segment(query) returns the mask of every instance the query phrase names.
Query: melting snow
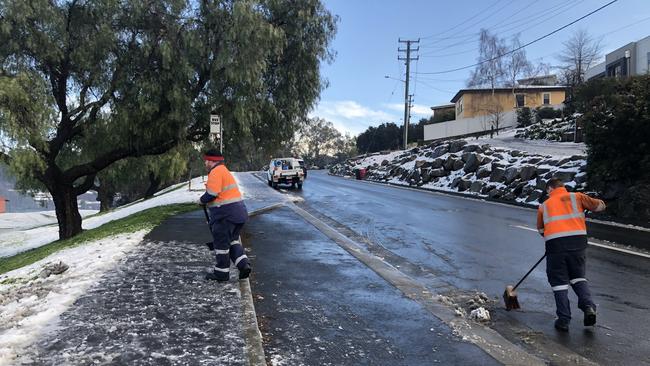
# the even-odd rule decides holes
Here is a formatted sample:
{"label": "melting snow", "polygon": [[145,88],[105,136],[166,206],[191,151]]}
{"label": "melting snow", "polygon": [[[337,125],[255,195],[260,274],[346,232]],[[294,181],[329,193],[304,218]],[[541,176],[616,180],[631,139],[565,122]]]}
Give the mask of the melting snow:
{"label": "melting snow", "polygon": [[[108,269],[115,265],[121,258],[141,241],[148,231],[144,230],[139,232],[123,234],[106,238],[77,247],[63,250],[42,260],[0,276],[0,310],[0,365],[9,365],[20,354],[22,349],[30,345],[44,332],[56,328],[56,319]],[[38,277],[44,266],[60,261],[68,265],[70,269],[59,275],[52,275],[46,278]]]}

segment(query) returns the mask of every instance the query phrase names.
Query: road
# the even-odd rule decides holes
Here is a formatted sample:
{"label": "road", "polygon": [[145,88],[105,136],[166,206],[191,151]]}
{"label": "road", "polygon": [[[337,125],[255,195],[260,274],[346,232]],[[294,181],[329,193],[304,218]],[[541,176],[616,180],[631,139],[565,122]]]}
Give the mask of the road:
{"label": "road", "polygon": [[490,326],[514,343],[553,352],[554,348],[576,353],[599,364],[650,365],[650,337],[647,332],[650,327],[650,319],[647,315],[650,306],[649,259],[596,247],[589,247],[587,273],[599,311],[597,328],[584,329],[582,325],[582,314],[576,307],[577,299],[571,294],[574,317],[569,334],[560,334],[553,329],[554,305],[551,290],[546,280],[543,263],[518,290],[522,311],[505,312],[499,299],[506,284],[514,284],[544,252],[544,245],[538,234],[530,229],[535,226],[535,211],[528,209],[421,191],[410,190],[330,176],[322,172],[313,171],[302,190],[283,189],[281,193],[304,200],[299,206],[357,242],[362,243],[369,251],[432,291],[459,301],[480,290],[494,300],[492,307],[493,321]]}

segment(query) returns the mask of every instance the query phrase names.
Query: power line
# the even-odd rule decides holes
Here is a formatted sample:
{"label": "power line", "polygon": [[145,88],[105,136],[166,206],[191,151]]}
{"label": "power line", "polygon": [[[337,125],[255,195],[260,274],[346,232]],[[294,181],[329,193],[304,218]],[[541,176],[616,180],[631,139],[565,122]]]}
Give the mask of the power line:
{"label": "power line", "polygon": [[464,24],[482,14],[487,10],[491,8],[503,0],[498,0],[491,4],[487,7],[481,10],[469,18],[468,18],[462,22],[450,28],[449,28],[442,32],[436,34],[423,37],[420,38],[425,39],[438,39],[436,36],[442,35]]}
{"label": "power line", "polygon": [[[650,16],[645,18],[644,18],[625,25],[621,27],[598,34],[594,36],[596,39],[600,39],[608,35],[619,32],[623,30],[643,22],[650,20]],[[531,60],[534,61],[538,61],[542,60],[546,57],[552,56],[556,54],[556,50],[555,52],[545,54],[536,58],[537,59]],[[463,80],[458,80],[461,81]]]}
{"label": "power line", "polygon": [[492,58],[478,62],[474,64],[458,68],[435,72],[422,72],[418,74],[426,75],[441,74],[453,72],[471,68],[480,65],[484,63],[493,61],[502,57],[513,53],[528,46],[548,37],[576,23],[581,20],[586,18],[595,13],[605,8],[618,1],[619,0],[613,0],[608,3],[593,11],[551,32],[523,45],[512,50]]}
{"label": "power line", "polygon": [[[554,19],[557,15],[577,6],[585,0],[581,0],[576,2],[568,3],[563,2],[548,9],[543,13],[531,18],[526,18],[507,23],[501,24],[486,28],[486,29],[494,31],[509,25],[524,22],[524,24],[517,25],[495,33],[498,35],[502,35],[517,30],[530,30],[550,20]],[[446,50],[456,47],[471,44],[479,43],[480,39],[469,40],[473,37],[480,35],[480,32],[475,32],[468,35],[462,36],[463,40],[451,44],[435,46],[427,51]],[[431,56],[434,52],[422,54],[423,57],[439,57],[437,56]],[[531,22],[540,18],[544,18],[542,20],[534,24],[530,25]],[[472,50],[465,50],[467,51],[458,52],[457,54],[469,53]],[[426,46],[421,47],[426,48]]]}
{"label": "power line", "polygon": [[[425,43],[422,46],[422,48],[428,48],[432,47],[434,48],[438,47],[433,44],[436,42],[459,39],[469,39],[479,34],[480,32],[473,31],[470,33],[465,33],[465,34],[457,32],[457,34],[439,38],[433,40]],[[467,27],[463,28],[463,31],[477,26],[482,23],[486,20],[490,20],[495,13],[501,10],[511,3],[506,4],[495,12],[490,13],[485,17],[481,20],[474,23]],[[508,16],[509,19],[525,10],[531,8],[526,5],[523,7],[518,9],[512,14]],[[489,26],[485,28],[490,28]]]}
{"label": "power line", "polygon": [[441,83],[451,83],[464,82],[467,80],[463,79],[437,79],[424,77],[420,75],[421,76],[417,76],[418,80],[423,81]]}
{"label": "power line", "polygon": [[452,91],[438,88],[428,83],[421,80],[420,83],[426,87],[427,87],[434,90],[445,93],[456,93],[456,91]]}
{"label": "power line", "polygon": [[620,31],[628,28],[645,21],[650,20],[650,17],[647,17],[640,20],[634,22],[622,27],[616,29],[605,33],[600,36],[602,36]]}
{"label": "power line", "polygon": [[[512,0],[507,3],[493,11],[488,13],[483,17],[475,22],[474,22],[468,26],[463,28],[458,32],[464,32],[471,28],[484,22],[490,19],[496,14],[514,2],[514,0]],[[437,39],[434,39],[434,41],[439,41],[448,39],[452,39],[456,36],[450,36],[448,37],[441,38]]]}
{"label": "power line", "polygon": [[[441,58],[476,52],[480,49],[475,47],[476,48],[468,49],[462,51],[444,54],[437,54],[434,52],[425,53],[420,56],[427,58]],[[558,13],[563,12],[578,5],[580,1],[574,3],[565,9],[558,9],[552,14],[540,21],[534,24],[530,25],[523,25],[528,28],[525,30],[530,30],[535,28],[540,25],[550,20],[555,18]],[[496,37],[502,34],[521,27],[522,26],[516,26],[495,34]],[[477,39],[475,40],[468,43],[477,43],[481,40]],[[469,42],[461,42],[456,45],[466,44]],[[530,19],[532,20],[540,18],[539,17],[535,18]],[[494,29],[498,29],[498,27]]]}

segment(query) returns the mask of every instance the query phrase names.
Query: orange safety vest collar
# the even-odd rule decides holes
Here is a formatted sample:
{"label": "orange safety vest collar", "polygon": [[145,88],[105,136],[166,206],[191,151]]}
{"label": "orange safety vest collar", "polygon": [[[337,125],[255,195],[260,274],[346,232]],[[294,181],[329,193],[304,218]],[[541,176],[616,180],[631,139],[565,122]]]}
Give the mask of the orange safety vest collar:
{"label": "orange safety vest collar", "polygon": [[549,198],[541,206],[543,216],[544,228],[544,237],[546,241],[562,237],[583,235],[587,235],[584,212],[581,204],[579,203],[575,193],[570,193],[562,186],[551,191]]}

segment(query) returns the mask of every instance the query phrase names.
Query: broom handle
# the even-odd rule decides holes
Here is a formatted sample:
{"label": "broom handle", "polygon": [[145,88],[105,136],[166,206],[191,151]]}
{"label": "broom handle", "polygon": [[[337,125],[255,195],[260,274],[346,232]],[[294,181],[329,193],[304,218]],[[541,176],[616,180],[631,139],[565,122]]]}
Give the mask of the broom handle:
{"label": "broom handle", "polygon": [[206,221],[209,225],[209,221],[210,221],[206,206],[204,205],[202,205],[203,210],[205,215]]}
{"label": "broom handle", "polygon": [[514,286],[513,291],[524,281],[527,277],[541,262],[546,256],[546,252],[530,270],[522,277],[518,283]]}

